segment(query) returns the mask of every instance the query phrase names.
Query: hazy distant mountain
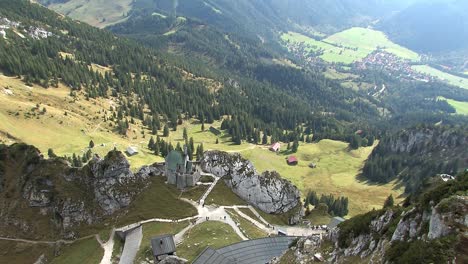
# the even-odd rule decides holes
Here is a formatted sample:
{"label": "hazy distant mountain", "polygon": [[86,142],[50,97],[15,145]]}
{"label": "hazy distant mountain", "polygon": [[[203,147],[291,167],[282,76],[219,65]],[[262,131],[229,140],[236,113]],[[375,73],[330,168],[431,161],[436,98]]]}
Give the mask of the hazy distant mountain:
{"label": "hazy distant mountain", "polygon": [[415,4],[392,17],[383,21],[378,27],[383,30],[395,41],[411,49],[425,53],[454,51],[468,48],[468,1],[464,0],[451,1],[423,2]]}

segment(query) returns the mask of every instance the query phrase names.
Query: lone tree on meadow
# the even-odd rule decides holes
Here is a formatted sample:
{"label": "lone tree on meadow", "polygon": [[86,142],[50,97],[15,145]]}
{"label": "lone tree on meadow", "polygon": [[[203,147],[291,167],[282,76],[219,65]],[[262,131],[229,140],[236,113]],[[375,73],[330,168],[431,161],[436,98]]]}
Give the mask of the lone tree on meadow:
{"label": "lone tree on meadow", "polygon": [[394,199],[392,194],[389,195],[391,196],[388,196],[385,202],[384,201],[384,205],[383,208],[387,208],[395,206],[394,205]]}
{"label": "lone tree on meadow", "polygon": [[163,133],[163,135],[164,137],[168,137],[169,135],[169,128],[167,124],[164,126]]}
{"label": "lone tree on meadow", "polygon": [[89,148],[92,148],[90,149],[94,148],[95,144],[92,139],[89,143]]}

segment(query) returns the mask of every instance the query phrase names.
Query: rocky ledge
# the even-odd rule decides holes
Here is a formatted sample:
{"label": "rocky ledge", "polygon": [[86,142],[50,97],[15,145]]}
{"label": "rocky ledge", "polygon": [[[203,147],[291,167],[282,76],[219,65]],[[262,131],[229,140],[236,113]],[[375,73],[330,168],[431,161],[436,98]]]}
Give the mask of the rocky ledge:
{"label": "rocky ledge", "polygon": [[[276,172],[270,170],[259,175],[251,162],[241,157],[240,154],[231,154],[219,151],[209,151],[204,154],[201,164],[203,170],[223,178],[226,184],[239,196],[243,199],[266,213],[279,214],[285,213],[297,208],[300,203],[300,194],[298,189],[289,181],[284,179]],[[292,216],[292,222],[296,222],[300,217]],[[295,214],[299,215],[303,214],[302,210],[297,210]]]}
{"label": "rocky ledge", "polygon": [[96,156],[86,165],[81,168],[73,168],[66,160],[59,158],[45,159],[37,148],[23,144],[15,144],[11,146],[0,146],[0,184],[4,188],[0,189],[0,216],[7,221],[0,222],[0,231],[4,236],[16,232],[30,238],[32,233],[41,233],[40,229],[48,229],[50,233],[58,234],[66,238],[72,238],[77,235],[71,230],[79,225],[97,223],[105,217],[113,214],[129,205],[136,195],[142,191],[147,184],[150,175],[158,175],[162,172],[160,168],[144,166],[135,174],[130,169],[130,165],[125,156],[120,151],[112,151],[104,159]]}

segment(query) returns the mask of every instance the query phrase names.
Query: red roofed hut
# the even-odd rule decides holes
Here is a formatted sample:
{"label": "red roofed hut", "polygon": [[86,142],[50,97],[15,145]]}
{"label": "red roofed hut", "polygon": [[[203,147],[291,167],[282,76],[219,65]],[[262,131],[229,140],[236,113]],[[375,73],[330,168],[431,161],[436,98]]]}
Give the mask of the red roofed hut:
{"label": "red roofed hut", "polygon": [[297,157],[293,156],[289,156],[291,157],[288,157],[287,161],[288,165],[294,166],[298,164],[298,160]]}
{"label": "red roofed hut", "polygon": [[270,151],[276,152],[280,151],[280,148],[281,146],[279,142],[276,142],[278,143],[274,143],[272,146],[271,144]]}

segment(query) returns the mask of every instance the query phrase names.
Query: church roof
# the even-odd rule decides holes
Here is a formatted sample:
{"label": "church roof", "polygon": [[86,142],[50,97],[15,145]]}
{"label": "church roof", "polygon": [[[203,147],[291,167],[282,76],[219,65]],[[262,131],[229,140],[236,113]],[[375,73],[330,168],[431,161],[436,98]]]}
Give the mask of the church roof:
{"label": "church roof", "polygon": [[177,166],[180,165],[184,165],[184,161],[182,155],[179,151],[173,150],[166,156],[166,165],[168,169],[173,171],[177,170]]}

